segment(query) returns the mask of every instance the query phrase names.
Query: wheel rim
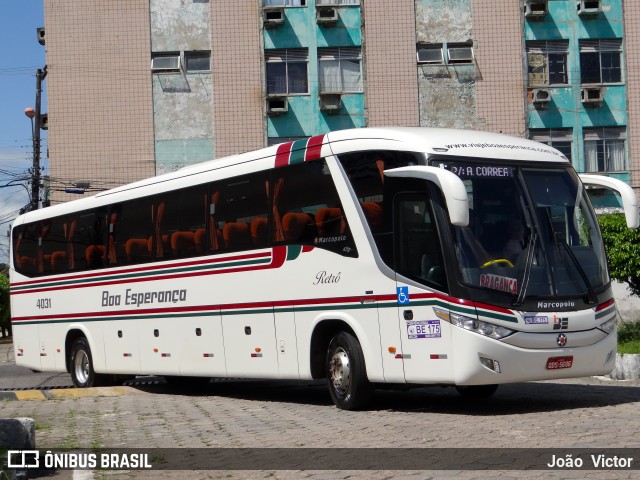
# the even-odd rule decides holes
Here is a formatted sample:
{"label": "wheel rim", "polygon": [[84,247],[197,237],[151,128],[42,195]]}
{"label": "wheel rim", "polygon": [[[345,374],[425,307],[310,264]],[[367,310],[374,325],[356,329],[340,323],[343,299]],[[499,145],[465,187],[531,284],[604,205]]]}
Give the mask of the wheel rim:
{"label": "wheel rim", "polygon": [[76,353],[74,368],[75,376],[79,383],[83,384],[87,382],[89,377],[89,359],[87,353],[83,350],[81,350]]}
{"label": "wheel rim", "polygon": [[335,389],[340,392],[345,392],[349,387],[351,378],[350,363],[347,352],[342,348],[338,348],[334,353],[331,359],[329,367],[330,372],[330,380]]}

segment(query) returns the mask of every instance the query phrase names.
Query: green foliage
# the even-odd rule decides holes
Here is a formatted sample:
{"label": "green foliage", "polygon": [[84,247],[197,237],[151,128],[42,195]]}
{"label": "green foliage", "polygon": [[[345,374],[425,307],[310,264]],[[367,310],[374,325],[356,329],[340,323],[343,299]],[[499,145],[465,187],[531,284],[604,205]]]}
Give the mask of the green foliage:
{"label": "green foliage", "polygon": [[618,327],[618,343],[625,343],[636,340],[640,342],[640,321],[631,322],[623,323]]}
{"label": "green foliage", "polygon": [[640,321],[622,323],[618,328],[618,353],[625,354],[640,354]]}
{"label": "green foliage", "polygon": [[636,340],[634,341],[618,344],[617,352],[621,354],[640,354],[640,340]]}
{"label": "green foliage", "polygon": [[5,331],[11,332],[10,317],[10,307],[9,284],[9,279],[4,275],[0,274],[0,330]]}
{"label": "green foliage", "polygon": [[640,229],[628,229],[625,220],[624,215],[620,214],[600,215],[598,218],[607,254],[611,278],[627,284],[630,291],[633,295],[640,296]]}

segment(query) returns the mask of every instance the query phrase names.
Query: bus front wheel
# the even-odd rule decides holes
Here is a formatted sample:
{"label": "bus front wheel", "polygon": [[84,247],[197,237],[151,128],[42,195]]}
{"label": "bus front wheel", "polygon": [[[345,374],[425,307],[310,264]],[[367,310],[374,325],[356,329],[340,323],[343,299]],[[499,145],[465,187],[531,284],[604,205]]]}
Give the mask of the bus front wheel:
{"label": "bus front wheel", "polygon": [[98,386],[100,376],[95,373],[93,363],[91,351],[87,340],[83,336],[74,341],[71,351],[70,364],[70,373],[74,386],[81,388]]}
{"label": "bus front wheel", "polygon": [[333,402],[338,408],[346,410],[354,410],[364,407],[370,398],[371,387],[367,379],[364,358],[359,342],[354,336],[346,332],[339,332],[330,342],[327,350],[326,367],[329,393]]}

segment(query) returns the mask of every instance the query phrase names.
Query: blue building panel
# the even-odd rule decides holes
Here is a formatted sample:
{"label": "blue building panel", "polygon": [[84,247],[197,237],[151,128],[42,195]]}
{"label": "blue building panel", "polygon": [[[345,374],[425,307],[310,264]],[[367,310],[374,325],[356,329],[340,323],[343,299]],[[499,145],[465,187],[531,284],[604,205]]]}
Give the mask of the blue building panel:
{"label": "blue building panel", "polygon": [[325,111],[320,109],[320,78],[318,60],[318,48],[361,47],[362,43],[360,5],[332,5],[325,7],[334,9],[337,14],[336,21],[318,22],[316,4],[315,0],[309,0],[306,7],[284,7],[284,22],[280,25],[264,29],[264,50],[304,48],[308,53],[307,73],[308,79],[308,94],[287,95],[287,111],[279,114],[268,116],[266,122],[268,138],[306,137],[335,130],[365,126],[364,109],[364,93],[336,93],[341,94],[339,111]]}
{"label": "blue building panel", "polygon": [[[596,59],[589,64],[591,70],[586,71],[598,78],[598,68],[602,68],[599,81],[594,81],[593,76],[581,70],[581,42],[587,52],[604,51],[600,45],[619,43],[623,36],[623,9],[622,0],[600,0],[598,10],[582,10],[581,14],[578,8],[587,5],[572,1],[547,1],[547,14],[525,16],[525,41],[568,41],[566,60],[567,85],[528,85],[530,95],[527,110],[528,128],[537,130],[572,129],[572,141],[573,163],[580,172],[584,170],[584,153],[583,128],[599,127],[606,128],[626,127],[627,123],[627,88],[625,82],[624,52],[620,51],[620,63],[615,74],[621,81],[610,75],[611,61],[602,57],[600,65]],[[549,89],[549,101],[533,103],[533,90],[539,88]],[[584,88],[591,88],[595,101],[584,101]],[[628,181],[629,172],[615,172],[610,175]],[[591,83],[582,83],[583,78]]]}

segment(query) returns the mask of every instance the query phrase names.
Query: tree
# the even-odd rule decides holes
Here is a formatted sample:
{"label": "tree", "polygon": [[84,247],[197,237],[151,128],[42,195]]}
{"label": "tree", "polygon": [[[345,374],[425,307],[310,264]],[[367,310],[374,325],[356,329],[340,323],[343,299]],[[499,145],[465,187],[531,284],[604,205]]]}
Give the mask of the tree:
{"label": "tree", "polygon": [[8,277],[3,274],[0,274],[0,329],[3,336],[12,336],[11,322],[10,307],[9,282]]}
{"label": "tree", "polygon": [[599,216],[598,218],[607,254],[611,278],[626,283],[631,293],[636,296],[640,296],[640,231],[637,229],[631,229],[627,228],[625,218],[623,214],[609,214]]}

